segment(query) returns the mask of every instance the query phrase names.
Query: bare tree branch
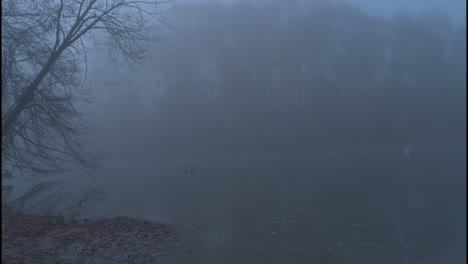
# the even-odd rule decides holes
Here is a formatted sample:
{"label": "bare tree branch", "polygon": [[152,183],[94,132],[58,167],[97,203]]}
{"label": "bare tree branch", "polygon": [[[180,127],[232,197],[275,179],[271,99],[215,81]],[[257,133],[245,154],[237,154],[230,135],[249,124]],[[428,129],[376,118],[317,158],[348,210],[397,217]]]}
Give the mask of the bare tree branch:
{"label": "bare tree branch", "polygon": [[145,58],[145,48],[142,44],[161,39],[151,21],[162,22],[164,11],[160,9],[170,1],[91,0],[53,1],[43,3],[27,0],[2,0],[2,165],[9,167],[1,170],[3,176],[17,170],[21,173],[63,171],[68,162],[72,161],[89,174],[96,166],[96,157],[85,151],[83,137],[90,132],[92,127],[86,123],[77,105],[78,99],[83,99],[87,70],[86,39],[94,40],[93,32],[101,32],[109,38],[111,45],[123,59],[130,63],[141,63]]}

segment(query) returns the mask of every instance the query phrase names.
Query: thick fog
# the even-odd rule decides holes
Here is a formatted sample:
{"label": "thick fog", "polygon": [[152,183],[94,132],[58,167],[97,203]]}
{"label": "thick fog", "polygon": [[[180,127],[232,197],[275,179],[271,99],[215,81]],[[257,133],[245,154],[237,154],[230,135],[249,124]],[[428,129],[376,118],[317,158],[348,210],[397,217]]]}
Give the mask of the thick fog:
{"label": "thick fog", "polygon": [[96,110],[98,129],[96,148],[108,160],[98,179],[108,198],[94,208],[97,214],[121,214],[163,220],[176,224],[187,238],[167,263],[254,263],[377,263],[391,258],[398,263],[462,263],[466,258],[465,211],[465,188],[466,26],[460,23],[462,1],[450,3],[425,2],[426,6],[443,7],[448,11],[416,7],[422,2],[384,1],[355,1],[356,6],[326,1],[260,1],[256,3],[245,1],[227,5],[217,2],[178,4],[171,19],[171,27],[164,30],[165,41],[151,47],[151,60],[132,69],[105,61],[105,57],[95,57],[92,79],[114,83],[95,87],[100,94]]}
{"label": "thick fog", "polygon": [[[371,14],[376,14],[389,17],[396,11],[403,10],[413,13],[418,13],[433,9],[442,9],[448,13],[455,22],[464,23],[466,16],[466,1],[456,0],[377,0],[321,0],[322,2],[348,3],[356,6]],[[177,3],[190,3],[213,2],[218,2],[231,3],[242,2],[242,0],[177,0]],[[287,1],[281,0],[272,0],[277,2],[281,1],[290,3],[295,2],[300,2],[304,3],[311,2],[318,2],[317,0],[313,1],[303,0],[291,0]],[[270,0],[253,0],[250,2],[264,3],[273,2]]]}
{"label": "thick fog", "polygon": [[93,102],[85,107],[97,129],[91,136],[91,149],[103,158],[104,164],[97,173],[94,184],[106,195],[89,209],[95,216],[124,215],[164,221],[175,225],[185,239],[162,263],[464,263],[466,259],[466,46],[465,1],[442,1],[284,1],[267,1],[178,1],[161,30],[164,41],[151,44],[148,61],[133,65],[108,59],[106,45],[98,45],[89,50],[88,85],[94,92]]}

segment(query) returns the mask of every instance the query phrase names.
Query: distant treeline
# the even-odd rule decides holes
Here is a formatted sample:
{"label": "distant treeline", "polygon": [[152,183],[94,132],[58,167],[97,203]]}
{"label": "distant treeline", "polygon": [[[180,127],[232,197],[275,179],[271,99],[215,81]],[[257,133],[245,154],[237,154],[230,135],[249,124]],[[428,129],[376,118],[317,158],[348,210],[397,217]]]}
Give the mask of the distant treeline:
{"label": "distant treeline", "polygon": [[260,6],[246,1],[229,5],[218,3],[187,4],[178,6],[164,43],[155,45],[152,62],[137,68],[137,72],[123,73],[118,77],[122,86],[108,98],[111,105],[117,97],[122,112],[114,114],[115,120],[132,119],[136,127],[118,130],[124,138],[127,130],[137,130],[143,147],[153,144],[156,150],[166,151],[275,150],[329,147],[365,147],[398,144],[410,144],[463,143],[465,133],[466,89],[466,27],[452,23],[449,16],[442,11],[434,10],[417,15],[401,12],[390,18],[372,16],[350,5],[318,2],[303,6],[296,5],[289,1],[268,1]]}

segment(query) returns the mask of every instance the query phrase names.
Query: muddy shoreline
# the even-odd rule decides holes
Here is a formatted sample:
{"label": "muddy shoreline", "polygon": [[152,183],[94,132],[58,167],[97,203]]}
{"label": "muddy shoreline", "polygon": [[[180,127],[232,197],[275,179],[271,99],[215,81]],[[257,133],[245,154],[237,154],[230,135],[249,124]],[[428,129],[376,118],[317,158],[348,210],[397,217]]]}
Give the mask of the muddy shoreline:
{"label": "muddy shoreline", "polygon": [[2,217],[2,263],[89,263],[158,263],[161,256],[166,255],[169,249],[180,239],[173,226],[162,223],[146,221],[134,218],[122,217],[90,219],[65,220],[59,217],[21,214],[13,213],[4,213]]}

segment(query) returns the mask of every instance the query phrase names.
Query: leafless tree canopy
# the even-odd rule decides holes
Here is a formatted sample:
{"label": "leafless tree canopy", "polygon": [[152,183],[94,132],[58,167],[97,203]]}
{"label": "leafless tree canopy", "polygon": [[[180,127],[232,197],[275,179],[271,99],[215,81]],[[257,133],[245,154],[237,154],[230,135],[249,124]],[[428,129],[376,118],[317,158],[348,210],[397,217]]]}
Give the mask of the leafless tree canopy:
{"label": "leafless tree canopy", "polygon": [[83,136],[92,129],[83,119],[77,99],[84,98],[87,60],[86,46],[104,36],[108,37],[108,44],[115,55],[131,63],[141,63],[145,58],[146,43],[162,39],[157,33],[157,26],[164,22],[168,0],[131,1],[127,0],[66,0],[54,1],[2,0],[2,178],[16,171],[23,173],[52,173],[64,171],[69,161],[73,161],[88,173],[94,169],[94,157],[85,151]]}

